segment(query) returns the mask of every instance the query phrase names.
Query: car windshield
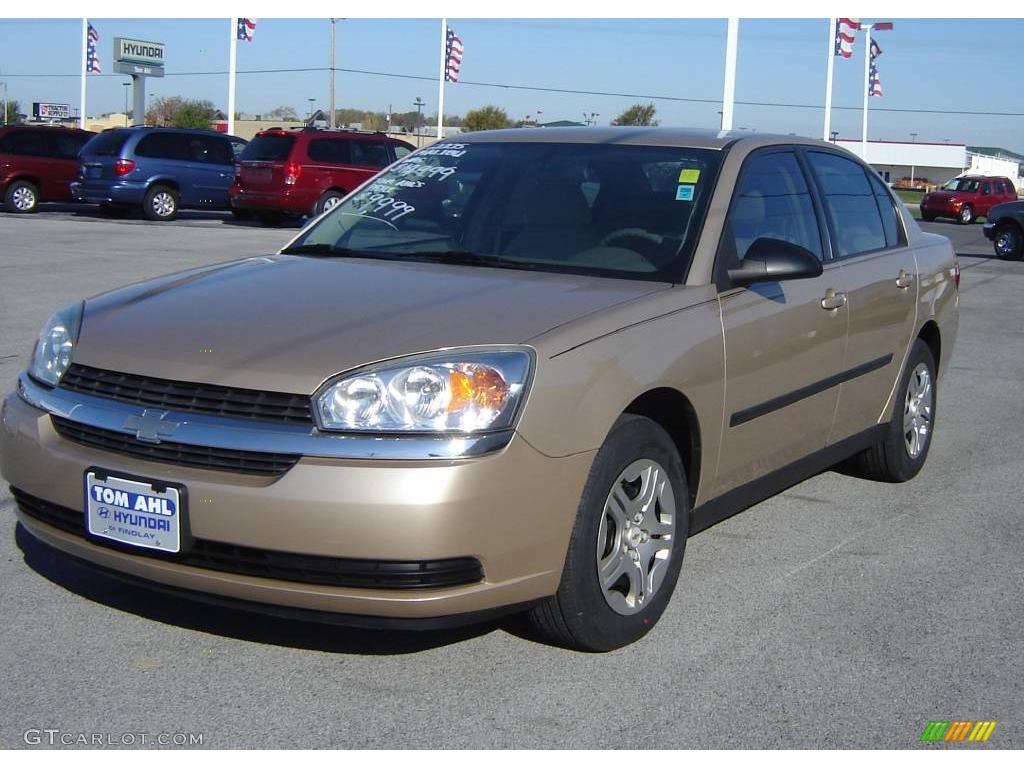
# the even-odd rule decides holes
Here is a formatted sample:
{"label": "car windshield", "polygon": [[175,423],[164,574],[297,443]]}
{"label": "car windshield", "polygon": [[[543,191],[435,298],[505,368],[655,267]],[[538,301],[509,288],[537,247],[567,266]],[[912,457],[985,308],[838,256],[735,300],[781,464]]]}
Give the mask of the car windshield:
{"label": "car windshield", "polygon": [[684,277],[713,187],[721,153],[716,150],[612,144],[523,143],[460,143],[445,141],[413,154],[397,163],[331,211],[284,252],[318,255],[350,255],[405,259],[436,259],[481,266],[582,273],[624,278],[678,282]]}
{"label": "car windshield", "polygon": [[956,178],[947,182],[942,188],[947,191],[966,192],[977,192],[979,185],[978,179]]}

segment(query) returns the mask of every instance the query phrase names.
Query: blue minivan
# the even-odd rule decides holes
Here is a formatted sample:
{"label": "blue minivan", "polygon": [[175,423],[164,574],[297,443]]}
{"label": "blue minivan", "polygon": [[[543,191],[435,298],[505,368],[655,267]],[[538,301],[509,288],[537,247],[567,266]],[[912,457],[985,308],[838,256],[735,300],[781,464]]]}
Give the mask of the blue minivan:
{"label": "blue minivan", "polygon": [[228,191],[235,177],[236,158],[247,142],[240,138],[212,131],[172,128],[136,127],[108,129],[94,136],[79,152],[80,176],[71,184],[72,196],[79,202],[98,203],[105,212],[141,207],[143,215],[150,220],[169,221],[176,217],[180,208],[230,210]]}

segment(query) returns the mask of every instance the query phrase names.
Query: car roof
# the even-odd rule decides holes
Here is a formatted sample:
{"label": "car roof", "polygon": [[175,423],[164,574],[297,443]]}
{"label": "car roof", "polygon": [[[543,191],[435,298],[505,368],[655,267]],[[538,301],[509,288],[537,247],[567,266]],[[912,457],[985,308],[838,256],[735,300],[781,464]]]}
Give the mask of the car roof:
{"label": "car roof", "polygon": [[130,126],[126,127],[117,127],[105,129],[102,133],[119,132],[137,133],[152,132],[165,132],[189,134],[192,135],[197,134],[211,136],[217,136],[244,141],[246,140],[234,135],[206,129],[156,126]]}
{"label": "car roof", "polygon": [[752,148],[763,145],[788,144],[806,144],[837,149],[835,145],[824,141],[797,136],[755,133],[748,131],[720,131],[679,127],[657,127],[611,126],[605,127],[523,128],[465,133],[446,138],[444,142],[465,143],[475,142],[520,143],[581,143],[684,147],[690,148],[722,149],[737,143],[742,143]]}
{"label": "car roof", "polygon": [[401,141],[382,132],[338,128],[334,129],[288,129],[275,127],[258,131],[255,136],[272,135],[283,135],[299,137],[306,136],[313,138],[331,138],[344,139],[357,138],[368,139],[373,138],[396,142]]}

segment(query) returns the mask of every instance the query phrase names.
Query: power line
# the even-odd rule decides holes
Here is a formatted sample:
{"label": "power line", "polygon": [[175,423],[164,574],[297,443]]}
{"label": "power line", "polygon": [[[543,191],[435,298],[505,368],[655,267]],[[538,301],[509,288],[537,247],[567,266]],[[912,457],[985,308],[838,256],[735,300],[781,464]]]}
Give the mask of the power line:
{"label": "power line", "polygon": [[[601,96],[687,103],[720,104],[720,99],[685,97],[679,96],[600,91],[460,80],[460,85],[574,95]],[[883,107],[873,107],[872,112],[916,114],[935,114],[967,116],[1024,117],[1024,112],[1009,112]],[[438,77],[336,67],[335,71],[355,74],[421,81],[438,82]],[[822,110],[824,105],[736,100],[734,104],[746,106]],[[237,75],[312,72],[328,72],[329,67],[304,67],[265,69],[238,70]],[[164,77],[191,76],[220,76],[229,74],[225,69],[215,71],[167,72]],[[76,74],[59,74],[34,75],[28,74],[5,74],[4,77],[80,77]],[[833,105],[833,110],[861,111],[863,106],[849,106]],[[89,77],[123,77],[116,74],[102,74]]]}

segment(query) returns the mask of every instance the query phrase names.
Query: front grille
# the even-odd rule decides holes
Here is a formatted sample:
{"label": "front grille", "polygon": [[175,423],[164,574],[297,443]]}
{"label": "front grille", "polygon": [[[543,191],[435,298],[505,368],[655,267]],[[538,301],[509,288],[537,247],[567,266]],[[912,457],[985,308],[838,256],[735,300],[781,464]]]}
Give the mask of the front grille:
{"label": "front grille", "polygon": [[266,476],[280,476],[289,470],[301,457],[297,454],[259,452],[198,446],[166,441],[154,444],[137,440],[132,435],[82,424],[51,414],[51,419],[55,429],[61,437],[83,445],[146,460],[235,473]]}
{"label": "front grille", "polygon": [[109,371],[73,363],[61,379],[61,388],[129,403],[183,412],[268,421],[309,425],[313,423],[309,396],[235,388],[187,382],[182,382]]}
{"label": "front grille", "polygon": [[[151,557],[205,569],[293,582],[352,588],[383,589],[421,589],[457,586],[478,583],[483,579],[482,566],[476,558],[466,557],[421,561],[391,561],[306,555],[234,545],[194,538],[192,547],[185,553],[176,555],[135,548],[99,539],[89,539],[93,542],[135,555]],[[11,486],[11,492],[23,513],[46,524],[85,538],[84,514],[30,495]]]}

